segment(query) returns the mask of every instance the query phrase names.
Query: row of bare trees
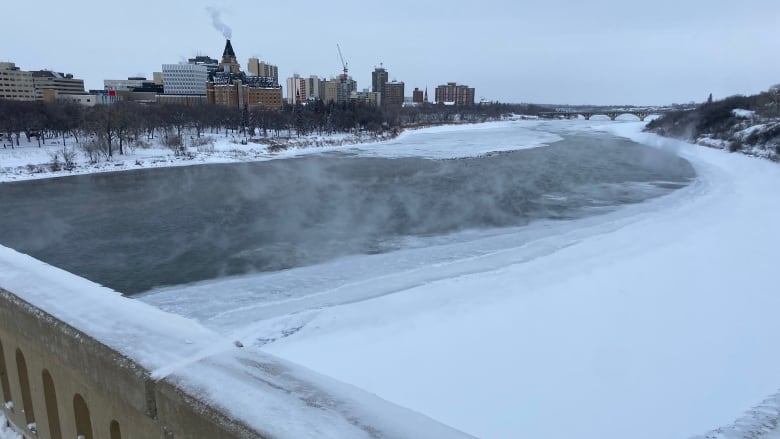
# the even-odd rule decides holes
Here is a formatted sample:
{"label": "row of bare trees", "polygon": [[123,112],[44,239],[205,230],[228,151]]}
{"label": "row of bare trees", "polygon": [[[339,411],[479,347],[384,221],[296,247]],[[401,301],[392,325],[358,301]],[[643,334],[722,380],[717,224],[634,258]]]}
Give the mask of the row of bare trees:
{"label": "row of bare trees", "polygon": [[204,132],[229,135],[287,137],[366,131],[375,134],[399,127],[460,121],[481,121],[495,118],[507,113],[530,110],[516,106],[498,104],[487,106],[455,107],[429,106],[388,109],[362,103],[328,104],[318,101],[306,105],[286,106],[280,110],[257,109],[244,111],[215,105],[169,105],[126,102],[88,107],[66,102],[27,102],[0,100],[0,133],[4,134],[3,147],[19,146],[19,139],[22,134],[29,140],[36,138],[39,146],[52,138],[61,138],[64,146],[69,138],[79,145],[92,160],[109,159],[116,154],[125,154],[127,148],[147,145],[157,137],[161,143],[177,146],[182,144],[182,136],[186,134],[199,138]]}

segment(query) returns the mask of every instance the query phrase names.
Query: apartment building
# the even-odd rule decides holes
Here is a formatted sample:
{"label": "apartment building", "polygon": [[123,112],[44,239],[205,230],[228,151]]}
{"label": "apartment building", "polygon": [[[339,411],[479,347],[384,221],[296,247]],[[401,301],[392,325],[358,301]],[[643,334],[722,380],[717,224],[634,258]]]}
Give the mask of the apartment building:
{"label": "apartment building", "polygon": [[16,100],[23,101],[32,101],[36,100],[36,96],[33,76],[32,72],[22,71],[13,63],[9,62],[0,62],[0,99]]}
{"label": "apartment building", "polygon": [[287,78],[286,82],[287,92],[287,103],[293,105],[300,104],[306,102],[308,98],[307,88],[306,86],[307,80],[295,73],[293,77]]}
{"label": "apartment building", "polygon": [[250,75],[254,76],[269,77],[273,78],[274,83],[278,83],[278,67],[275,65],[269,64],[254,57],[248,59],[247,71]]}
{"label": "apartment building", "polygon": [[459,85],[454,82],[448,82],[447,84],[438,86],[435,90],[435,103],[439,104],[460,106],[469,105],[474,105],[475,101],[475,89],[466,85]]}

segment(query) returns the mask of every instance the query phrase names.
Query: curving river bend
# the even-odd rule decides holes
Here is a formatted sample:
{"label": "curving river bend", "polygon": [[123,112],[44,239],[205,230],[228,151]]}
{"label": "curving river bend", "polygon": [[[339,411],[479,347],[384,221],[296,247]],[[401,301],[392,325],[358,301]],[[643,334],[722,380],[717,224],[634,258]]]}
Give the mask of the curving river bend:
{"label": "curving river bend", "polygon": [[[536,220],[568,220],[602,213],[668,193],[687,184],[694,175],[692,167],[678,156],[603,133],[559,133],[563,139],[544,147],[511,151],[513,142],[520,148],[526,137],[510,127],[495,133],[444,133],[425,136],[409,136],[395,143],[424,149],[427,141],[442,146],[475,135],[488,151],[492,142],[501,143],[504,151],[462,158],[370,157],[353,150],[256,163],[211,165],[90,175],[0,184],[0,243],[129,295],[159,287],[257,272],[269,272],[319,263],[346,255],[386,253],[460,231],[523,226]],[[394,143],[380,146],[391,156]]]}

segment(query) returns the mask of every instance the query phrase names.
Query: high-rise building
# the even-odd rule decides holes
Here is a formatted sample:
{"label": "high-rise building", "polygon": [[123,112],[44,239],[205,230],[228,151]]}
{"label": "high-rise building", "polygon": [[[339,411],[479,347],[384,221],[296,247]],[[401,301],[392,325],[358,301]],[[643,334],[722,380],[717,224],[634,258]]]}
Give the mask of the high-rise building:
{"label": "high-rise building", "polygon": [[338,101],[338,95],[339,85],[338,81],[334,79],[324,80],[321,83],[321,99],[325,104],[334,103]]}
{"label": "high-rise building", "polygon": [[323,96],[322,97],[323,102],[328,103],[342,103],[350,101],[351,94],[357,91],[357,82],[345,73],[341,73],[338,78],[334,78],[321,82]]}
{"label": "high-rise building", "polygon": [[269,64],[254,57],[248,59],[248,63],[247,70],[251,76],[272,77],[274,83],[278,83],[278,67],[275,65]]}
{"label": "high-rise building", "polygon": [[372,92],[377,92],[382,93],[383,91],[384,84],[388,82],[389,78],[389,75],[386,69],[380,63],[380,67],[376,68],[372,73]]}
{"label": "high-rise building", "polygon": [[50,102],[56,99],[57,95],[62,94],[85,94],[84,83],[82,79],[75,79],[72,74],[66,74],[47,70],[31,71],[36,95],[36,100],[42,100]]}
{"label": "high-rise building", "polygon": [[312,75],[305,79],[306,83],[306,88],[308,95],[308,99],[313,100],[320,99],[322,98],[321,91],[321,82],[320,78],[315,75]]}
{"label": "high-rise building", "polygon": [[422,104],[423,102],[423,91],[415,87],[415,88],[412,93],[412,102],[416,104]]}
{"label": "high-rise building", "polygon": [[470,105],[474,105],[475,101],[475,89],[464,85],[458,85],[454,82],[450,82],[445,85],[439,85],[435,91],[435,103],[440,104],[461,106]]}
{"label": "high-rise building", "polygon": [[171,95],[206,95],[206,84],[209,78],[208,67],[204,64],[178,63],[180,64],[162,64],[162,74],[164,94]]}
{"label": "high-rise building", "polygon": [[383,107],[390,108],[394,107],[399,108],[403,105],[404,99],[404,82],[393,81],[391,82],[386,82],[382,88],[381,99],[381,103]]}
{"label": "high-rise building", "polygon": [[346,73],[342,73],[337,79],[338,83],[337,102],[340,103],[349,101],[350,97],[352,93],[357,91],[357,82],[353,80],[351,76]]}
{"label": "high-rise building", "polygon": [[36,96],[32,72],[22,71],[13,63],[7,62],[0,62],[0,99],[16,100],[23,101],[32,101],[36,100]]}
{"label": "high-rise building", "polygon": [[287,103],[293,105],[304,103],[308,98],[306,79],[301,77],[297,74],[294,74],[294,76],[286,79],[287,93]]}

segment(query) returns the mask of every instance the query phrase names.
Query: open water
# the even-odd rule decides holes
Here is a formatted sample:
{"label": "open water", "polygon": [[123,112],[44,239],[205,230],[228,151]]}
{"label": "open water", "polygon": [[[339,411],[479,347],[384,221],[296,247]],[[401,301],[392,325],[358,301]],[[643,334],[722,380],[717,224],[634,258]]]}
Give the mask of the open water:
{"label": "open water", "polygon": [[157,287],[257,272],[267,272],[314,264],[345,255],[391,252],[403,247],[410,237],[434,237],[461,231],[522,226],[536,220],[568,220],[601,213],[666,194],[687,184],[694,175],[693,167],[675,155],[608,135],[568,134],[560,141],[545,147],[489,154],[471,158],[443,159],[366,157],[350,153],[331,153],[256,163],[198,166],[90,175],[0,184],[0,243],[130,295]]}

